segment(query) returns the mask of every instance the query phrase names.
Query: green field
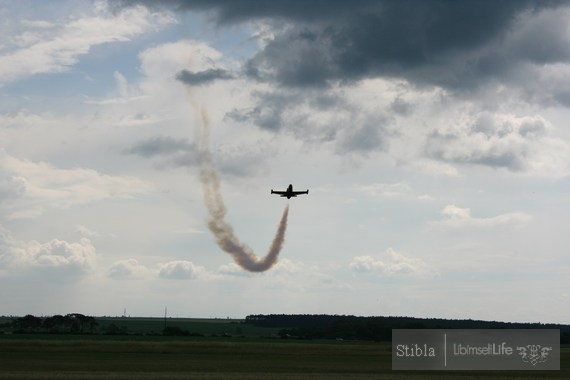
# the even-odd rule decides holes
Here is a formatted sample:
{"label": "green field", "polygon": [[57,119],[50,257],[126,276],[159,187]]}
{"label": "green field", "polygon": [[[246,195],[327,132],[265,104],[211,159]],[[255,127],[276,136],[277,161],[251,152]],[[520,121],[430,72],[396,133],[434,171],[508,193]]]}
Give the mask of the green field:
{"label": "green field", "polygon": [[[278,328],[264,328],[242,323],[238,320],[215,319],[125,318],[98,317],[95,334],[22,334],[8,333],[0,334],[0,379],[220,379],[447,379],[530,379],[547,378],[570,379],[570,346],[563,346],[561,358],[561,371],[530,372],[496,371],[463,372],[453,371],[391,371],[391,344],[383,342],[277,339]],[[179,336],[161,336],[165,325],[193,335]],[[117,331],[116,335],[103,334],[102,331]],[[8,322],[6,317],[0,324]]]}
{"label": "green field", "polygon": [[375,378],[390,379],[476,379],[503,379],[570,378],[570,347],[564,347],[561,359],[561,371],[527,372],[517,372],[505,371],[457,372],[391,371],[391,345],[383,343],[343,342],[334,341],[324,342],[269,339],[254,341],[246,339],[222,338],[172,340],[156,337],[124,337],[120,340],[101,340],[101,337],[67,336],[65,340],[58,336],[30,337],[26,339],[13,335],[0,338],[0,379],[214,379],[218,378],[237,379],[371,379]]}

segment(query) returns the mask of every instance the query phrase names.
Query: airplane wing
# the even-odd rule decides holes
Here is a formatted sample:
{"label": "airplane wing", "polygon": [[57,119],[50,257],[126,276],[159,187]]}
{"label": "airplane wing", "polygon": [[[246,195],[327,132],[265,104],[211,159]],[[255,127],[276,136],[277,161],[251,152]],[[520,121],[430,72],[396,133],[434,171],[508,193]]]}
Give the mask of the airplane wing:
{"label": "airplane wing", "polygon": [[296,197],[297,195],[304,194],[308,194],[309,192],[309,190],[303,191],[292,191],[290,185],[290,187],[288,190],[284,191],[276,191],[272,189],[271,192],[271,194],[277,194],[281,196],[282,197],[286,197],[289,199],[292,197]]}

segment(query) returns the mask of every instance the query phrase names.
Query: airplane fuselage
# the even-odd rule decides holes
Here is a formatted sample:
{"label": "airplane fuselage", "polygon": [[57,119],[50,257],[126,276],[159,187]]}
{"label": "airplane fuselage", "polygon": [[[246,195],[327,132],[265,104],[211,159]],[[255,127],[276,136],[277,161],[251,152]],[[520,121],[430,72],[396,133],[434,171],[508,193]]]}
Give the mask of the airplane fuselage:
{"label": "airplane fuselage", "polygon": [[277,191],[271,190],[271,194],[277,194],[281,196],[282,197],[287,197],[287,199],[289,199],[298,195],[303,194],[308,194],[310,190],[302,191],[293,191],[293,187],[291,183],[286,190],[287,191]]}

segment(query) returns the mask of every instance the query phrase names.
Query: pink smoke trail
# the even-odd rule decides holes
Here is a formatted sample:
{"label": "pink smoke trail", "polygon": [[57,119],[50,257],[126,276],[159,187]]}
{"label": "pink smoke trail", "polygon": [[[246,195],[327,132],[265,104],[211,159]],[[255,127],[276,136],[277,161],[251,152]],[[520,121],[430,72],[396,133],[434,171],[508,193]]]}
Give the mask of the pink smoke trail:
{"label": "pink smoke trail", "polygon": [[213,156],[209,149],[209,134],[210,128],[208,115],[205,109],[194,103],[200,114],[200,128],[196,129],[195,137],[197,149],[197,155],[200,165],[200,179],[202,184],[204,200],[209,213],[208,228],[213,234],[219,247],[231,256],[240,267],[251,272],[261,272],[270,269],[277,261],[284,244],[289,209],[288,204],[284,210],[275,235],[266,256],[262,257],[257,257],[251,248],[237,238],[231,225],[224,219],[227,211],[220,190],[220,180],[213,161]]}

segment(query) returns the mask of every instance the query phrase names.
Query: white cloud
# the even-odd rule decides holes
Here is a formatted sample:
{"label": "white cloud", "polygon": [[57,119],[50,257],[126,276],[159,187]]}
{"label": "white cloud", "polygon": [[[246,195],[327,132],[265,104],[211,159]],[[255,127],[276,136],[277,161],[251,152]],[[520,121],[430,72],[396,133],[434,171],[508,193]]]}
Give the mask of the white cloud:
{"label": "white cloud", "polygon": [[385,269],[387,265],[382,261],[371,256],[358,256],[353,259],[349,265],[351,269],[357,272],[369,272],[376,271],[381,272]]}
{"label": "white cloud", "polygon": [[128,41],[132,38],[147,31],[160,29],[174,22],[172,14],[161,12],[151,12],[143,7],[130,8],[115,14],[104,7],[97,7],[95,15],[52,23],[39,20],[34,22],[25,21],[26,31],[19,35],[12,37],[10,48],[4,47],[4,51],[0,53],[0,84],[14,81],[35,74],[65,71],[77,62],[79,56],[88,53],[92,46],[111,42]]}
{"label": "white cloud", "polygon": [[12,184],[2,192],[9,193],[8,199],[3,205],[11,218],[26,217],[33,217],[41,214],[45,208],[61,208],[66,209],[75,205],[84,204],[109,198],[127,198],[146,193],[152,188],[149,184],[133,177],[125,177],[105,175],[91,169],[59,169],[47,163],[17,159],[0,149],[0,175],[10,178]]}
{"label": "white cloud", "polygon": [[461,208],[454,205],[448,205],[440,212],[444,215],[444,219],[440,221],[432,222],[431,225],[437,227],[448,227],[453,228],[474,227],[489,228],[504,225],[518,225],[530,221],[532,217],[528,214],[520,212],[507,213],[498,215],[493,217],[481,218],[472,217],[470,208]]}
{"label": "white cloud", "polygon": [[127,279],[140,278],[144,277],[150,273],[149,269],[143,265],[139,264],[136,259],[127,259],[118,261],[112,264],[107,273],[107,276],[114,279]]}
{"label": "white cloud", "polygon": [[194,279],[202,277],[206,274],[205,268],[197,265],[189,261],[179,260],[175,260],[161,265],[158,275],[160,278],[171,279]]}
{"label": "white cloud", "polygon": [[95,250],[89,239],[83,238],[77,243],[69,243],[65,241],[54,239],[46,243],[39,243],[34,241],[28,244],[24,252],[24,256],[21,257],[25,263],[37,266],[58,267],[72,267],[84,269],[88,269],[92,267],[95,256]]}
{"label": "white cloud", "polygon": [[[177,84],[178,87],[182,88],[182,84],[175,79],[177,73],[184,69],[188,69],[194,71],[201,71],[209,69],[223,58],[223,54],[204,43],[191,40],[183,40],[175,42],[168,43],[149,48],[143,51],[138,55],[141,62],[141,69],[147,78],[154,79],[153,85],[157,85],[166,80]],[[143,87],[152,85],[150,83],[142,83]]]}
{"label": "white cloud", "polygon": [[[214,67],[220,67],[225,65],[224,58],[220,52],[203,43],[187,39],[153,46],[143,50],[137,55],[141,65],[138,73],[142,76],[140,80],[129,82],[123,73],[116,71],[114,77],[116,86],[114,90],[102,98],[89,98],[84,101],[86,106],[93,105],[101,106],[101,112],[96,113],[100,123],[125,127],[140,127],[161,124],[163,134],[167,130],[171,135],[181,133],[179,126],[195,120],[192,119],[193,110],[188,100],[196,94],[190,94],[182,83],[176,79],[176,74],[183,70],[201,71]],[[228,87],[218,89],[215,95],[216,102],[208,106],[209,115],[218,114],[212,111],[214,107],[226,108],[228,103],[236,99],[229,93]],[[173,128],[168,130],[167,126],[175,126],[179,129],[173,133]],[[211,120],[213,126],[215,120]]]}
{"label": "white cloud", "polygon": [[251,277],[252,275],[251,273],[244,270],[236,264],[234,263],[229,263],[220,266],[217,271],[217,273],[224,275],[243,277]]}
{"label": "white cloud", "polygon": [[40,243],[34,240],[27,242],[15,240],[8,231],[0,227],[0,262],[6,271],[5,274],[12,275],[29,270],[35,270],[46,273],[56,273],[62,275],[79,275],[90,271],[94,268],[96,260],[96,250],[89,239],[85,238],[81,238],[78,242],[71,243],[63,240],[53,239],[44,243]]}
{"label": "white cloud", "polygon": [[[298,261],[294,261],[287,259],[281,259],[267,272],[271,278],[294,276],[299,274],[311,272],[314,276],[318,270],[317,268],[309,267],[303,263]],[[217,273],[225,275],[244,277],[252,277],[256,275],[243,269],[238,265],[234,263],[231,263],[222,265],[218,268]]]}
{"label": "white cloud", "polygon": [[349,264],[350,269],[358,273],[376,273],[389,276],[400,275],[424,278],[433,278],[439,275],[437,270],[420,259],[409,257],[389,247],[385,254],[386,258],[384,259],[368,255],[355,257]]}
{"label": "white cloud", "polygon": [[280,259],[275,265],[272,269],[272,273],[275,275],[292,275],[303,272],[312,271],[316,271],[318,268],[312,268],[308,267],[303,263],[298,261],[294,261],[287,259]]}

